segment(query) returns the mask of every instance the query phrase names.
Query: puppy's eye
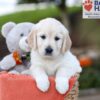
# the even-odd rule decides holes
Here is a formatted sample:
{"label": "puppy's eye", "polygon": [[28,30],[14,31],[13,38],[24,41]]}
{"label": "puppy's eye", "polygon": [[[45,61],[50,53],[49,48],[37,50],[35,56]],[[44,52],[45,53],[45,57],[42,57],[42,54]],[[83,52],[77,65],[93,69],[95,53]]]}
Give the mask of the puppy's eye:
{"label": "puppy's eye", "polygon": [[22,37],[25,35],[22,33],[19,35]]}
{"label": "puppy's eye", "polygon": [[60,40],[60,38],[56,36],[55,38],[55,42],[56,41]]}
{"label": "puppy's eye", "polygon": [[47,36],[44,35],[40,36],[42,39],[46,39],[46,37]]}

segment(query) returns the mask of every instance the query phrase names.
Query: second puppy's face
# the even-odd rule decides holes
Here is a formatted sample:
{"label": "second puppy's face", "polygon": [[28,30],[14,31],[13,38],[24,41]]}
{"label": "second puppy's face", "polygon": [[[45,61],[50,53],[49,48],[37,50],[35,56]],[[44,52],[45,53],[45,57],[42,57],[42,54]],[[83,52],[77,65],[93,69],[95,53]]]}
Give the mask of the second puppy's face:
{"label": "second puppy's face", "polygon": [[47,18],[49,19],[45,19],[39,22],[36,26],[31,32],[28,38],[28,44],[30,45],[31,49],[32,49],[38,52],[40,56],[47,58],[54,58],[62,54],[63,53],[65,53],[69,48],[70,50],[71,43],[70,36],[69,38],[68,32],[64,26],[59,22],[56,20],[52,18]]}

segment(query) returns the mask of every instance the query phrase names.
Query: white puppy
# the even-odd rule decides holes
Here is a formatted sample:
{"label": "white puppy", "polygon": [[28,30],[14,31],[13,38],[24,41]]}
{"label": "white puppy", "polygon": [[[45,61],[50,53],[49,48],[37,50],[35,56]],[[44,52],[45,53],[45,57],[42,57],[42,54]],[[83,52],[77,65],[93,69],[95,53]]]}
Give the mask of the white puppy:
{"label": "white puppy", "polygon": [[30,68],[31,73],[35,80],[36,80],[37,86],[40,90],[44,92],[48,90],[50,84],[48,79],[48,75],[52,75],[55,76],[56,88],[57,89],[59,93],[64,94],[68,90],[69,86],[69,79],[77,73],[79,73],[81,72],[81,68],[79,63],[76,57],[70,52],[71,42],[68,31],[60,22],[55,19],[51,18],[47,18],[47,19],[42,20],[38,23],[35,26],[31,32],[28,37],[28,43],[31,49],[31,64],[32,64]]}

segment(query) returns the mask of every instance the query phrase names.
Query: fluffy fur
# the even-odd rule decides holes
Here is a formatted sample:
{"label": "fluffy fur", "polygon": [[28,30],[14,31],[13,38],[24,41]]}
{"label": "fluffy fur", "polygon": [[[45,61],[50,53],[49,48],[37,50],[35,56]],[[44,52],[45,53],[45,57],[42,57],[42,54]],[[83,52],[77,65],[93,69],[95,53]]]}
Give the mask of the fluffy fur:
{"label": "fluffy fur", "polygon": [[[28,37],[28,43],[31,49],[31,64],[32,64],[30,68],[31,75],[35,78],[37,85],[37,86],[40,90],[44,92],[48,90],[50,84],[48,78],[48,76],[55,76],[56,88],[57,89],[59,93],[64,94],[68,90],[69,86],[69,77],[70,79],[72,75],[73,77],[76,73],[80,73],[81,72],[81,68],[79,63],[76,57],[70,52],[71,42],[68,31],[60,22],[55,19],[51,18],[46,18],[48,19],[41,20],[39,23],[38,22],[30,33]],[[46,49],[49,47],[50,50],[49,51],[52,49],[52,53],[48,54],[46,53]]]}

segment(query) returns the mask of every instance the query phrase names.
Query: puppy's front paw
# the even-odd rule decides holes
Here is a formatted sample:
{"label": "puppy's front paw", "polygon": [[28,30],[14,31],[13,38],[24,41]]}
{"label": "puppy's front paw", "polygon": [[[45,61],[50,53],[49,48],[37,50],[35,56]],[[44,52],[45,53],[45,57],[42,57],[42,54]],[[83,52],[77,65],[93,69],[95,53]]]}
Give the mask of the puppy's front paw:
{"label": "puppy's front paw", "polygon": [[57,78],[56,79],[56,87],[57,91],[61,94],[64,94],[68,91],[69,87],[69,83],[68,79],[61,77]]}
{"label": "puppy's front paw", "polygon": [[37,80],[36,78],[37,86],[42,92],[45,92],[49,89],[50,83],[47,77],[47,79],[43,78],[45,79],[41,78],[38,78]]}

